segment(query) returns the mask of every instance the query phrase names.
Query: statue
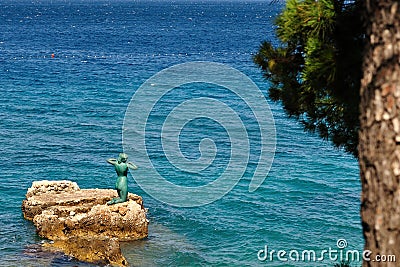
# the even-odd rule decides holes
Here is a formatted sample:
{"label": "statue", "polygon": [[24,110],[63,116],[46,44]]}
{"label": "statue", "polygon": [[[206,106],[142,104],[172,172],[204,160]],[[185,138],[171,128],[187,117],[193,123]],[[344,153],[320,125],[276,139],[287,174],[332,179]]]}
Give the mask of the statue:
{"label": "statue", "polygon": [[128,168],[135,170],[137,169],[137,166],[130,162],[128,162],[128,155],[124,153],[120,153],[118,159],[115,159],[111,158],[106,161],[114,166],[117,174],[117,179],[115,187],[118,193],[119,197],[115,198],[108,202],[107,201],[107,205],[110,205],[127,201],[128,192],[128,188],[127,179]]}

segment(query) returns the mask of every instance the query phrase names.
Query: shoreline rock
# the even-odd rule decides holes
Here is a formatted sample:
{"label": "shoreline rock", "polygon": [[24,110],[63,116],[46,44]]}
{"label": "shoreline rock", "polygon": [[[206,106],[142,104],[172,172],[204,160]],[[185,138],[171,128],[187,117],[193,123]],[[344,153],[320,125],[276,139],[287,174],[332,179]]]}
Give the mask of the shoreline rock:
{"label": "shoreline rock", "polygon": [[36,227],[38,235],[53,241],[45,245],[62,251],[66,254],[83,261],[108,264],[119,266],[129,265],[120,250],[119,242],[146,238],[148,234],[148,221],[141,196],[129,193],[127,202],[108,206],[106,202],[117,196],[116,190],[104,189],[80,189],[76,182],[66,181],[49,181],[45,180],[33,182],[32,187],[28,189],[25,199],[22,204],[24,218],[33,222]]}
{"label": "shoreline rock", "polygon": [[114,238],[71,237],[70,239],[66,240],[57,240],[50,243],[44,243],[43,247],[51,251],[56,252],[60,251],[67,255],[72,256],[81,261],[94,263],[95,264],[118,266],[127,266],[128,264],[127,260],[122,254],[120,249],[120,245],[118,239]]}

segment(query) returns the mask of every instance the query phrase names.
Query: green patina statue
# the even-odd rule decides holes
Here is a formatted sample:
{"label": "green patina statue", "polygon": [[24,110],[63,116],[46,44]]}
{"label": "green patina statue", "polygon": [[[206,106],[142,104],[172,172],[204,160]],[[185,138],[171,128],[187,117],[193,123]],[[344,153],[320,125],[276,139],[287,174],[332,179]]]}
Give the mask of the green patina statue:
{"label": "green patina statue", "polygon": [[111,158],[106,161],[114,166],[117,174],[117,179],[115,187],[118,193],[119,197],[115,198],[108,202],[106,203],[109,205],[120,203],[127,201],[128,191],[127,176],[128,170],[129,168],[135,170],[137,169],[137,166],[130,162],[128,162],[128,155],[124,153],[120,153],[118,159],[115,159]]}

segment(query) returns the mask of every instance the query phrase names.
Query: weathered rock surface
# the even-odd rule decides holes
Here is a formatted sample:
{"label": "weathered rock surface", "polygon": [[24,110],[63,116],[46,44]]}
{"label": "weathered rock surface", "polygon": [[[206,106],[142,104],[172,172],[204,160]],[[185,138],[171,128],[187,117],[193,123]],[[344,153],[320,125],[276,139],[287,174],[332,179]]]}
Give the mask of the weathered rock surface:
{"label": "weathered rock surface", "polygon": [[33,221],[39,235],[54,241],[52,244],[47,244],[81,260],[85,261],[123,266],[128,264],[122,254],[119,245],[119,241],[135,240],[147,237],[148,233],[148,221],[141,197],[133,194],[128,195],[129,201],[109,206],[105,203],[117,196],[116,190],[100,189],[80,189],[76,183],[69,181],[39,181],[33,183],[31,189],[30,187],[22,204],[22,210],[25,218]]}
{"label": "weathered rock surface", "polygon": [[67,240],[57,240],[51,243],[46,243],[43,245],[50,250],[61,251],[66,254],[74,257],[81,261],[91,262],[98,264],[106,265],[110,264],[114,266],[126,266],[128,263],[124,256],[122,255],[119,242],[117,238],[95,237],[72,237]]}

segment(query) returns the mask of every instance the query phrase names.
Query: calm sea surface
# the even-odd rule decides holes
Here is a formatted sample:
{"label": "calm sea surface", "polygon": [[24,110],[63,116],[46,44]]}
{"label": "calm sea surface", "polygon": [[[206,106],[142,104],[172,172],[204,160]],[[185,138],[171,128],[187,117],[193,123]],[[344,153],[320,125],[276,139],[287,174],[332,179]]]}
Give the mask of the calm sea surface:
{"label": "calm sea surface", "polygon": [[[42,252],[38,246],[42,240],[36,234],[32,223],[23,219],[20,206],[27,189],[33,181],[44,179],[69,179],[77,182],[81,188],[112,188],[116,175],[105,159],[116,156],[122,149],[122,128],[125,111],[134,92],[150,77],[163,69],[179,63],[195,61],[210,61],[227,64],[248,75],[267,96],[268,85],[251,59],[262,40],[276,41],[272,21],[282,7],[282,3],[270,4],[266,1],[194,1],[62,0],[0,0],[0,164],[0,266],[95,266],[75,261],[66,256]],[[301,125],[285,116],[281,106],[269,101],[274,116],[277,134],[277,145],[275,158],[267,180],[254,192],[247,191],[252,174],[247,172],[232,191],[216,202],[196,208],[182,208],[169,206],[150,197],[130,178],[129,191],[142,195],[149,212],[149,239],[123,244],[124,253],[132,266],[334,266],[327,256],[324,262],[299,262],[259,261],[257,253],[268,245],[268,250],[312,250],[337,249],[337,239],[346,239],[349,249],[361,250],[363,242],[359,214],[360,185],[357,162],[350,156],[334,148],[317,137],[303,132]],[[207,121],[190,124],[191,130],[183,133],[187,141],[193,141],[195,145],[187,145],[183,153],[190,158],[198,156],[198,138],[217,136],[215,127],[204,127]],[[154,157],[156,167],[169,163],[165,159]],[[169,94],[170,99],[180,102],[180,94]],[[227,159],[220,155],[220,163]],[[191,181],[188,175],[186,183]]]}

